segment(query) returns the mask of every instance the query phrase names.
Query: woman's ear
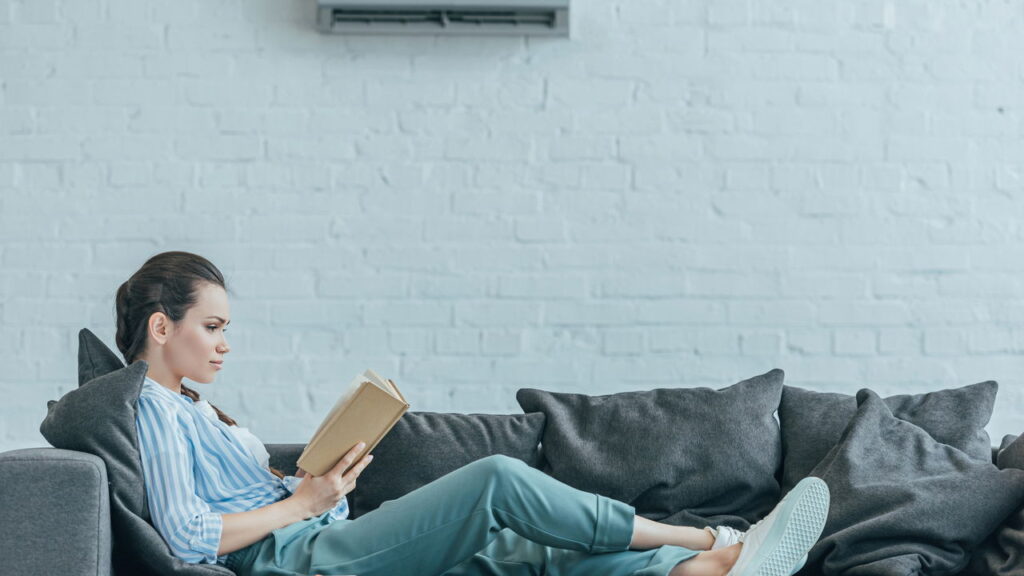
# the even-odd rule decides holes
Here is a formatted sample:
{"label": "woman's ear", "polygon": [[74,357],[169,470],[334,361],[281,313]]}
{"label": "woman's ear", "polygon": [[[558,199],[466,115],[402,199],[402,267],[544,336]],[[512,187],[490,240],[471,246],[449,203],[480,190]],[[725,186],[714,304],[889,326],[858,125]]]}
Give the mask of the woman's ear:
{"label": "woman's ear", "polygon": [[149,333],[157,343],[161,345],[165,344],[173,328],[170,324],[169,319],[164,312],[154,312],[150,317],[148,321],[148,329]]}

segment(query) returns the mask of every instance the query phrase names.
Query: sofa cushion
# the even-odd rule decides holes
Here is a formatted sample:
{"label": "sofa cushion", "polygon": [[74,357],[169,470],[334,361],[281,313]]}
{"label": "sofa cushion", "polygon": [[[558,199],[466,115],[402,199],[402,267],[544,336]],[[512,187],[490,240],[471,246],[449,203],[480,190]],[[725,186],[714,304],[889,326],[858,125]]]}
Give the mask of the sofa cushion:
{"label": "sofa cushion", "polygon": [[[1016,510],[995,530],[987,538],[973,555],[967,574],[973,576],[1024,576],[1024,506]],[[998,468],[1024,470],[1024,437],[1009,435],[1004,437],[997,458]]]}
{"label": "sofa cushion", "polygon": [[956,574],[966,566],[971,551],[1024,500],[1024,470],[1000,470],[988,460],[978,460],[953,447],[936,441],[927,431],[908,421],[895,417],[887,403],[871,390],[863,389],[856,396],[858,407],[838,443],[809,474],[824,479],[831,491],[830,514],[821,538],[812,549],[804,573],[873,575]]}
{"label": "sofa cushion", "polygon": [[54,447],[94,454],[104,461],[110,483],[110,507],[113,539],[113,561],[116,573],[145,573],[191,575],[232,574],[230,570],[219,565],[185,563],[173,555],[150,521],[137,438],[136,417],[137,400],[148,369],[146,362],[137,361],[125,367],[89,329],[82,329],[79,334],[79,387],[67,393],[58,401],[48,401],[48,412],[40,427],[41,434]]}
{"label": "sofa cushion", "polygon": [[410,411],[405,413],[374,449],[374,460],[360,475],[355,489],[350,495],[350,514],[353,519],[375,509],[385,501],[395,499],[471,462],[493,454],[502,454],[522,460],[536,468],[540,461],[539,444],[545,425],[545,415],[541,413],[517,414],[474,414],[419,412]]}
{"label": "sofa cushion", "polygon": [[665,388],[593,396],[526,388],[518,390],[516,398],[525,412],[545,412],[547,420],[542,442],[545,459],[541,469],[558,480],[582,490],[598,493],[633,505],[639,515],[675,525],[703,526],[722,524],[744,529],[771,510],[780,495],[775,473],[781,462],[780,431],[774,415],[779,403],[784,379],[784,371],[777,369],[718,390],[707,388]]}
{"label": "sofa cushion", "polygon": [[[782,436],[783,462],[780,484],[784,495],[813,469],[838,442],[844,430],[857,409],[856,397],[844,394],[817,392],[787,385],[783,390],[778,413]],[[998,386],[993,380],[962,387],[915,395],[899,395],[887,397],[884,401],[896,417],[910,422],[922,428],[938,441],[956,447],[972,457],[992,462],[991,441],[985,429],[991,417]]]}

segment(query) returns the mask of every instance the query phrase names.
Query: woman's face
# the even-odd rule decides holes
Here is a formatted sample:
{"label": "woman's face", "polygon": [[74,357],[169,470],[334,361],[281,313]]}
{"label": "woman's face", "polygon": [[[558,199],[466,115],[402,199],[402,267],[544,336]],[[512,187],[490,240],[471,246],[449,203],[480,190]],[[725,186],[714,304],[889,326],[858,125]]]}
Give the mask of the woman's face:
{"label": "woman's face", "polygon": [[[225,354],[230,350],[224,334],[226,325],[230,322],[229,306],[225,290],[221,286],[203,282],[199,288],[197,303],[189,309],[184,318],[168,327],[162,350],[163,361],[169,371],[176,377],[184,377],[199,383],[211,383],[220,369],[218,362],[223,361]],[[155,321],[151,319],[149,331],[153,332]]]}

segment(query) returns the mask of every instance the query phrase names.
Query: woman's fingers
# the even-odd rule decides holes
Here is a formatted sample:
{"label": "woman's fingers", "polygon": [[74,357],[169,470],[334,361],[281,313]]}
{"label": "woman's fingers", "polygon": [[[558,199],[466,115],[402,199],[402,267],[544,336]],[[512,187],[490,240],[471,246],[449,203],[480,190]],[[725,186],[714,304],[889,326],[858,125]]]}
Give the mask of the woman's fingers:
{"label": "woman's fingers", "polygon": [[355,480],[372,460],[374,455],[368,454],[355,466],[344,475],[343,479],[350,482]]}
{"label": "woman's fingers", "polygon": [[349,451],[333,468],[330,473],[342,474],[347,467],[351,464],[359,453],[365,448],[365,442],[360,442]]}

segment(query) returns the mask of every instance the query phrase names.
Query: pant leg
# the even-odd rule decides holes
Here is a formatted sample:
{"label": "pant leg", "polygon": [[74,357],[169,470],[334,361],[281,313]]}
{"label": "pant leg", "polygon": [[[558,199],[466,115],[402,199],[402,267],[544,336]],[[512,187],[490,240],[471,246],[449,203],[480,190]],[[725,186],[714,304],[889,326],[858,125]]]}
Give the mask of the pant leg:
{"label": "pant leg", "polygon": [[549,547],[529,540],[506,528],[486,547],[467,560],[445,572],[443,576],[667,576],[676,565],[697,555],[699,551],[669,545],[647,550],[630,550],[597,554],[592,554],[582,551]]}
{"label": "pant leg", "polygon": [[301,574],[355,574],[359,576],[423,576],[440,574],[468,559],[492,542],[505,527],[529,540],[548,546],[596,554],[625,551],[632,538],[635,509],[626,503],[570,487],[519,460],[501,454],[477,460],[395,500],[385,502],[377,509],[354,520],[340,520],[327,524],[326,515],[277,529],[249,554],[235,571],[242,575],[261,576]]}

